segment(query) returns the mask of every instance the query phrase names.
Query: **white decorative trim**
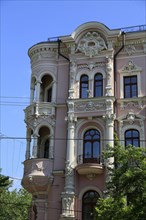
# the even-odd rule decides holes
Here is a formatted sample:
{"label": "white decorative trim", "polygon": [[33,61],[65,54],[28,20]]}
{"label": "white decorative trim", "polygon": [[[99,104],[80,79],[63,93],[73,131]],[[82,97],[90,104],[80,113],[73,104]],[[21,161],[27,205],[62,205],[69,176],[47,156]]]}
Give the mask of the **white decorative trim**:
{"label": "white decorative trim", "polygon": [[82,198],[85,192],[92,190],[96,191],[100,196],[101,197],[103,197],[103,193],[102,192],[98,187],[92,186],[87,186],[83,188],[80,192],[78,197],[81,201],[82,199]]}

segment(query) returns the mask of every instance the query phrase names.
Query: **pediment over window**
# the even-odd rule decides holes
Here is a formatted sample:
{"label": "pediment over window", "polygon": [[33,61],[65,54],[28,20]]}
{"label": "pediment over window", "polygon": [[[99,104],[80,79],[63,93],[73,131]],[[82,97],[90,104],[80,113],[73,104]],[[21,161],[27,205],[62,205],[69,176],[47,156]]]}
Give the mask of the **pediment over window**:
{"label": "pediment over window", "polygon": [[142,70],[142,68],[136,65],[133,61],[129,60],[128,63],[123,66],[119,71],[121,73],[126,73],[141,72]]}
{"label": "pediment over window", "polygon": [[128,113],[122,116],[117,119],[120,123],[121,121],[125,122],[129,122],[127,123],[132,124],[136,122],[137,121],[144,121],[145,119],[146,118],[142,115],[135,113],[131,108]]}

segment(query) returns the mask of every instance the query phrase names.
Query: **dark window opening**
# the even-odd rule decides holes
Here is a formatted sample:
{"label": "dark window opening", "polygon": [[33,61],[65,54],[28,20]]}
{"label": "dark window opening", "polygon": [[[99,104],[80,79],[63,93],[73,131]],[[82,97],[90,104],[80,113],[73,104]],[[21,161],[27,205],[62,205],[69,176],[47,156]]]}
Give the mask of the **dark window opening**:
{"label": "dark window opening", "polygon": [[136,97],[138,96],[137,81],[137,76],[128,76],[124,77],[124,98],[129,98]]}
{"label": "dark window opening", "polygon": [[49,139],[47,139],[44,146],[44,158],[49,158],[49,146],[50,144]]}
{"label": "dark window opening", "polygon": [[99,199],[100,196],[99,195],[96,191],[90,191],[86,192],[83,196],[82,201],[82,220],[94,220],[95,218],[95,210],[94,210],[98,199]]}
{"label": "dark window opening", "polygon": [[134,129],[130,129],[132,130],[127,130],[125,133],[125,146],[131,145],[136,147],[140,147],[140,142],[139,131],[138,131]]}
{"label": "dark window opening", "polygon": [[80,81],[80,98],[88,98],[88,76],[86,75],[82,75]]}
{"label": "dark window opening", "polygon": [[52,88],[49,88],[47,92],[47,102],[51,102],[52,100]]}
{"label": "dark window opening", "polygon": [[92,130],[88,130],[84,135],[83,152],[83,163],[100,163],[100,135],[99,131],[98,131],[94,129],[90,129]]}
{"label": "dark window opening", "polygon": [[98,97],[103,96],[103,78],[102,74],[99,73],[95,75],[94,80],[94,97]]}

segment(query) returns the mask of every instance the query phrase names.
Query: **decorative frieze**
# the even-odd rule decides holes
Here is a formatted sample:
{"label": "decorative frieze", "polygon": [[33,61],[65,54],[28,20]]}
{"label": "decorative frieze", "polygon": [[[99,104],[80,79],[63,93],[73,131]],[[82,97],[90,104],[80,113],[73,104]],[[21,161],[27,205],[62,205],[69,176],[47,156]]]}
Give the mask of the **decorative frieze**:
{"label": "decorative frieze", "polygon": [[98,111],[96,110],[100,111],[104,111],[105,109],[105,104],[104,100],[103,102],[97,100],[95,101],[91,100],[91,101],[86,100],[88,101],[84,102],[86,101],[75,102],[75,112],[83,112]]}
{"label": "decorative frieze", "polygon": [[134,45],[129,45],[125,46],[125,49],[124,49],[126,53],[130,56],[134,54],[136,51],[136,49]]}
{"label": "decorative frieze", "polygon": [[128,103],[126,100],[121,100],[120,102],[120,106],[121,110],[124,110],[129,108],[142,109],[143,109],[144,105],[145,106],[143,101],[141,100],[137,100],[133,101],[135,100],[131,101],[129,99]]}
{"label": "decorative frieze", "polygon": [[80,64],[78,65],[78,69],[85,69],[83,68],[91,70],[97,67],[104,67],[105,65],[105,63],[103,62],[96,62],[94,63],[92,62],[88,64]]}
{"label": "decorative frieze", "polygon": [[33,128],[33,130],[40,124],[46,123],[47,122],[51,127],[55,127],[55,125],[56,121],[54,116],[40,115],[42,116],[37,117],[33,116],[29,118],[25,121],[27,125],[27,128]]}

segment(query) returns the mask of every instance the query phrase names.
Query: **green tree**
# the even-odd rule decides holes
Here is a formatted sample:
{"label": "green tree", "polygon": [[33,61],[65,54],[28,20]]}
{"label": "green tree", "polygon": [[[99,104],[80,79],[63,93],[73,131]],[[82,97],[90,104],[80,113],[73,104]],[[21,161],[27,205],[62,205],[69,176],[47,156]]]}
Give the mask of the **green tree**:
{"label": "green tree", "polygon": [[120,145],[116,135],[115,136],[115,140],[114,149],[109,146],[104,154],[105,161],[106,160],[111,157],[114,157],[114,164],[110,164],[108,168],[110,175],[109,181],[107,183],[107,190],[104,198],[99,199],[97,203],[96,212],[96,219],[99,220],[146,220],[146,149],[141,147],[137,148],[132,146],[128,146],[125,148]]}
{"label": "green tree", "polygon": [[12,185],[12,181],[9,180],[9,178],[2,175],[0,175],[0,220],[27,220],[28,218],[28,209],[31,203],[31,196],[24,188],[17,190],[16,189],[11,191],[9,189]]}

